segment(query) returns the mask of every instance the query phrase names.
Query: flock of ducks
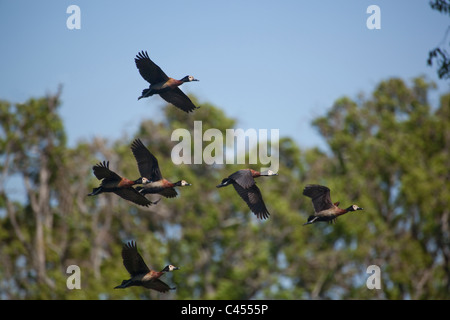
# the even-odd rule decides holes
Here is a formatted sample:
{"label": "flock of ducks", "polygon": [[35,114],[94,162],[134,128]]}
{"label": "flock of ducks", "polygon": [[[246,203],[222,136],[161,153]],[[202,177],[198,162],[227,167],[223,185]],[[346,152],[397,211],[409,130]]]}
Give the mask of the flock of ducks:
{"label": "flock of ducks", "polygon": [[[151,201],[144,195],[151,194],[158,194],[167,198],[173,198],[177,196],[176,187],[191,186],[186,180],[180,180],[173,183],[162,177],[157,159],[143,143],[140,139],[135,139],[131,145],[131,150],[135,158],[139,172],[141,176],[135,180],[130,180],[110,170],[108,161],[101,162],[93,166],[93,172],[96,178],[101,181],[99,187],[95,188],[87,196],[94,196],[104,193],[112,192],[124,199],[144,207],[157,204],[161,198],[156,201]],[[167,102],[188,113],[198,108],[192,102],[179,88],[185,82],[200,81],[189,75],[179,80],[169,77],[149,57],[147,52],[141,51],[136,56],[135,63],[140,74],[150,85],[148,89],[144,89],[138,99],[145,98],[157,94]],[[172,265],[168,265],[160,271],[151,270],[146,264],[138,251],[136,242],[131,241],[123,245],[122,252],[123,263],[131,278],[124,281],[114,288],[121,289],[133,286],[141,286],[161,292],[166,292],[174,289],[159,279],[164,273],[180,269]],[[257,218],[263,220],[269,218],[270,214],[263,200],[262,194],[254,179],[263,176],[278,176],[273,171],[259,172],[252,169],[241,169],[224,178],[217,188],[225,187],[231,184]],[[345,209],[339,208],[339,202],[333,203],[330,196],[330,189],[324,185],[310,184],[303,189],[303,195],[312,199],[314,214],[309,216],[305,225],[321,222],[335,222],[338,217],[348,212],[364,210],[356,205],[352,205]]]}

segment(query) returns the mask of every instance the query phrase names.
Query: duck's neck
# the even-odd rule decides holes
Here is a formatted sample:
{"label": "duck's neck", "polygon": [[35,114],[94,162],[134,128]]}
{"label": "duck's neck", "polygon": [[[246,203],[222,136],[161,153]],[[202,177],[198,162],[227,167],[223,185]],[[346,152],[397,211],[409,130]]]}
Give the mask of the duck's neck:
{"label": "duck's neck", "polygon": [[255,170],[251,169],[250,170],[250,171],[252,175],[254,178],[262,176],[261,175],[261,173]]}
{"label": "duck's neck", "polygon": [[178,181],[174,183],[173,182],[173,186],[182,186],[182,181],[180,181],[182,180]]}
{"label": "duck's neck", "polygon": [[344,215],[345,214],[351,210],[349,210],[350,208],[352,207],[344,209],[338,208],[339,210],[336,214],[336,216]]}
{"label": "duck's neck", "polygon": [[163,270],[159,271],[158,273],[158,271],[154,271],[154,275],[153,278],[158,278],[165,274],[165,271]]}

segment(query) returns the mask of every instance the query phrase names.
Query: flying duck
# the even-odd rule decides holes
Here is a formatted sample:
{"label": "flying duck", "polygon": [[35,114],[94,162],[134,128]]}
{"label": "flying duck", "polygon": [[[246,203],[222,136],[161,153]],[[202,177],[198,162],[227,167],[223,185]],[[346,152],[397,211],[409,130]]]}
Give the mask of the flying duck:
{"label": "flying duck", "polygon": [[156,158],[144,145],[140,139],[135,139],[131,145],[131,149],[137,162],[139,171],[144,182],[143,185],[136,188],[141,194],[159,194],[167,198],[172,198],[177,196],[177,193],[174,187],[181,187],[192,185],[184,180],[180,180],[174,183],[171,182],[163,178]]}
{"label": "flying duck", "polygon": [[120,289],[132,286],[142,286],[148,289],[152,289],[163,293],[177,288],[174,287],[170,287],[164,282],[158,279],[167,272],[175,271],[180,269],[172,265],[168,265],[159,272],[149,269],[141,256],[138,252],[136,242],[131,241],[124,245],[122,249],[122,257],[124,266],[130,274],[131,278],[127,280],[123,280],[121,284],[114,289]]}
{"label": "flying duck", "polygon": [[144,89],[141,96],[138,99],[149,97],[155,94],[159,94],[164,100],[172,104],[176,107],[188,113],[198,108],[192,103],[192,102],[187,95],[184,94],[178,87],[186,82],[199,81],[192,76],[188,75],[179,80],[167,76],[158,65],[155,64],[149,57],[147,52],[142,51],[138,53],[135,59],[135,63],[141,75],[150,85],[148,89]]}
{"label": "flying duck", "polygon": [[102,180],[101,181],[100,187],[94,188],[92,192],[87,195],[90,196],[94,196],[106,192],[112,192],[123,198],[127,200],[135,203],[139,205],[147,207],[152,204],[156,204],[158,202],[152,202],[149,200],[135,189],[132,186],[136,184],[141,184],[147,181],[145,178],[140,178],[134,181],[120,176],[116,173],[109,169],[109,161],[104,161],[97,164],[92,168],[94,174],[98,180]]}
{"label": "flying duck", "polygon": [[312,224],[317,222],[324,221],[332,223],[336,221],[339,216],[351,211],[363,210],[363,209],[354,204],[349,207],[345,209],[338,208],[340,202],[332,203],[330,196],[330,189],[326,186],[310,184],[305,187],[303,191],[303,195],[311,198],[315,211],[314,215],[309,216],[307,221],[304,225]]}
{"label": "flying duck", "polygon": [[230,184],[232,184],[235,189],[240,196],[247,204],[251,211],[260,219],[267,219],[270,214],[267,209],[263,200],[260,190],[257,186],[254,178],[262,176],[270,176],[279,175],[270,170],[263,173],[252,169],[242,169],[235,172],[226,178],[222,180],[221,184],[220,184],[215,187],[219,188],[224,187]]}

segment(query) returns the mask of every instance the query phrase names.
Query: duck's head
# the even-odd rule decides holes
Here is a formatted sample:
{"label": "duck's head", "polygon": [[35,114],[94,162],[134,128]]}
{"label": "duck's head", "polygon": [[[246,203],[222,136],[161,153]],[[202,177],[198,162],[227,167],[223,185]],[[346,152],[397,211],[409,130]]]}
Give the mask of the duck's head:
{"label": "duck's head", "polygon": [[263,176],[276,176],[279,174],[277,173],[276,173],[273,171],[269,169],[269,170],[266,171],[260,174]]}
{"label": "duck's head", "polygon": [[199,80],[194,78],[193,76],[189,75],[188,75],[181,79],[182,82],[186,82],[199,81]]}
{"label": "duck's head", "polygon": [[177,186],[183,187],[184,186],[191,186],[191,184],[184,180],[181,180],[177,182],[174,184]]}
{"label": "duck's head", "polygon": [[180,268],[173,265],[168,265],[161,271],[164,272],[170,272],[175,270],[179,270]]}
{"label": "duck's head", "polygon": [[362,210],[364,209],[360,207],[355,204],[354,204],[348,208],[347,207],[347,211],[353,211]]}
{"label": "duck's head", "polygon": [[141,177],[133,182],[136,184],[145,184],[150,183],[150,180],[145,177]]}

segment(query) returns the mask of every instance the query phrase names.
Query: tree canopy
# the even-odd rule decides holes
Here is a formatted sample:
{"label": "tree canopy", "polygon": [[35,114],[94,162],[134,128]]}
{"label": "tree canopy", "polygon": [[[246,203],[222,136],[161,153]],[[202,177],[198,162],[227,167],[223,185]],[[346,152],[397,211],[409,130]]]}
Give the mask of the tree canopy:
{"label": "tree canopy", "polygon": [[[164,107],[165,119],[159,123],[145,118],[136,129],[134,136],[111,140],[99,136],[91,141],[80,141],[73,149],[67,146],[65,129],[59,114],[60,92],[20,103],[0,102],[0,299],[296,299],[325,298],[450,299],[450,283],[450,94],[442,96],[439,106],[431,106],[428,96],[434,85],[419,77],[408,83],[401,79],[393,78],[380,82],[370,95],[338,98],[325,115],[314,120],[313,125],[325,140],[330,150],[300,148],[293,137],[281,137],[279,143],[279,177],[257,181],[271,215],[268,220],[258,221],[232,188],[216,189],[216,185],[231,173],[245,167],[258,169],[258,165],[240,165],[172,164],[171,151],[176,142],[170,140],[171,133],[178,127],[193,131],[193,121],[203,121],[203,131],[214,127],[222,132],[235,126],[238,119],[231,119],[219,108],[190,96],[199,109],[189,116],[170,106]],[[177,198],[163,200],[150,208],[139,207],[112,194],[101,194],[95,197],[85,196],[99,183],[92,173],[92,165],[108,159],[111,169],[130,179],[139,178],[139,172],[129,146],[134,138],[139,138],[158,158],[163,176],[172,181],[186,179],[192,186],[179,189]],[[151,268],[159,269],[170,263],[182,267],[179,271],[165,275],[164,281],[178,288],[165,295],[137,287],[120,290],[112,289],[128,277],[121,258],[122,244],[130,240],[135,240],[144,259]],[[302,225],[313,211],[310,199],[300,194],[307,183],[324,184],[330,188],[332,199],[346,205],[356,203],[365,209],[339,218],[336,224]],[[382,285],[380,290],[369,290],[366,285],[367,269],[371,265],[380,266]],[[69,265],[79,265],[81,274],[81,290],[69,290],[66,285]]]}

